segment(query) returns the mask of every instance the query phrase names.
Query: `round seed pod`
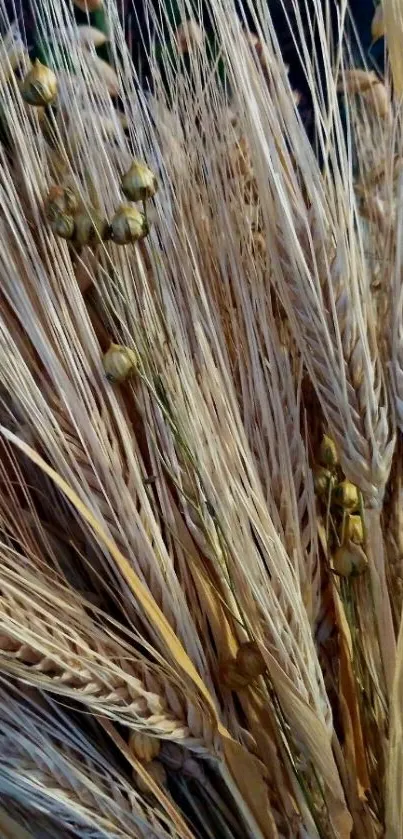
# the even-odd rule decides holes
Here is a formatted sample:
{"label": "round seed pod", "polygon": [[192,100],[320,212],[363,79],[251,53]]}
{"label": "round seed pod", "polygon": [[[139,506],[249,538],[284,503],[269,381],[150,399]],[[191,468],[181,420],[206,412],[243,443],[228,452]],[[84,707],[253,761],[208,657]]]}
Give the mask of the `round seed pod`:
{"label": "round seed pod", "polygon": [[122,204],[116,212],[111,222],[111,238],[116,244],[125,245],[133,243],[142,239],[148,234],[149,230],[147,220],[144,214],[140,212],[137,208],[129,204]]}
{"label": "round seed pod", "polygon": [[330,469],[334,469],[338,465],[339,461],[337,450],[336,446],[334,442],[328,435],[324,435],[319,450],[319,461],[321,465]]}
{"label": "round seed pod", "polygon": [[44,65],[37,59],[22,82],[21,92],[24,100],[29,104],[36,107],[49,105],[53,102],[57,94],[57,79],[55,74],[51,69]]}
{"label": "round seed pod", "polygon": [[360,515],[350,515],[350,514],[346,516],[344,533],[344,537],[346,541],[350,541],[356,544],[363,544],[364,540],[364,531],[362,519]]}
{"label": "round seed pod", "polygon": [[232,691],[238,691],[248,686],[252,680],[247,676],[239,672],[236,660],[230,660],[223,663],[220,669],[220,680],[226,688]]}
{"label": "round seed pod", "polygon": [[121,383],[134,373],[138,365],[138,360],[135,352],[125,346],[112,343],[103,358],[103,364],[107,379],[113,383]]}
{"label": "round seed pod", "polygon": [[72,188],[58,185],[54,185],[50,189],[47,196],[45,205],[48,218],[51,220],[55,219],[58,215],[73,215],[77,212],[79,204],[78,196],[77,195]]}
{"label": "round seed pod", "polygon": [[336,574],[342,577],[353,577],[364,573],[368,565],[368,560],[361,546],[348,542],[338,548],[333,557],[333,569]]}
{"label": "round seed pod", "polygon": [[51,228],[54,234],[59,237],[67,240],[71,240],[74,236],[75,232],[75,222],[73,216],[66,214],[55,215],[51,222]]}
{"label": "round seed pod", "polygon": [[334,488],[332,499],[337,505],[343,508],[347,512],[353,512],[359,510],[360,506],[360,493],[358,487],[346,479]]}
{"label": "round seed pod", "polygon": [[242,676],[246,677],[251,681],[262,675],[266,670],[266,664],[262,655],[256,643],[254,642],[248,642],[241,644],[238,650],[236,660],[236,666],[238,671]]}
{"label": "round seed pod", "polygon": [[154,174],[146,164],[135,160],[123,177],[121,183],[123,193],[130,201],[144,201],[154,196],[158,188],[157,180]]}
{"label": "round seed pod", "polygon": [[[148,764],[146,768],[147,772],[152,778],[158,786],[165,786],[167,782],[167,774],[163,765],[160,761],[154,760]],[[141,792],[150,794],[152,792],[150,788],[137,772],[134,769],[133,776],[138,788]]]}
{"label": "round seed pod", "polygon": [[330,470],[322,466],[319,467],[314,470],[314,484],[315,492],[317,496],[326,500],[329,496],[329,492],[333,487],[335,483],[335,478]]}
{"label": "round seed pod", "polygon": [[74,242],[79,246],[94,246],[107,238],[109,226],[106,220],[95,211],[83,211],[77,214],[75,218],[75,225]]}
{"label": "round seed pod", "polygon": [[152,737],[142,732],[131,731],[129,738],[129,747],[133,754],[140,760],[146,763],[150,763],[155,758],[159,755],[160,749],[160,741],[158,738]]}

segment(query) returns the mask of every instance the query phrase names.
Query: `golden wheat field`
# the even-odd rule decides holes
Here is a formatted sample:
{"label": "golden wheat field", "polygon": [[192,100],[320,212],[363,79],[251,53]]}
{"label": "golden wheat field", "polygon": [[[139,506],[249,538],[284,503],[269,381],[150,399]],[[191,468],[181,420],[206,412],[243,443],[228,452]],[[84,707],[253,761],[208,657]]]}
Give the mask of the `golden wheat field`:
{"label": "golden wheat field", "polygon": [[[336,35],[329,36],[325,3],[315,0],[315,30],[322,46],[322,80],[308,34],[301,35],[303,64],[312,96],[317,145],[308,140],[267,5],[255,11],[257,38],[247,32],[229,0],[209,0],[218,50],[212,63],[206,32],[183,2],[183,26],[168,31],[169,48],[159,58],[151,46],[152,87],[141,87],[114,0],[104,0],[104,30],[76,20],[76,7],[64,0],[33,0],[32,7],[46,58],[32,60],[21,20],[11,21],[0,0],[0,278],[0,837],[16,839],[403,839],[403,47],[403,8],[399,0],[385,0],[373,18],[373,40],[386,35],[385,75],[353,63],[347,32],[348,8],[341,2]],[[79,0],[81,13],[99,11],[100,0]],[[157,32],[165,10],[150,7]]]}

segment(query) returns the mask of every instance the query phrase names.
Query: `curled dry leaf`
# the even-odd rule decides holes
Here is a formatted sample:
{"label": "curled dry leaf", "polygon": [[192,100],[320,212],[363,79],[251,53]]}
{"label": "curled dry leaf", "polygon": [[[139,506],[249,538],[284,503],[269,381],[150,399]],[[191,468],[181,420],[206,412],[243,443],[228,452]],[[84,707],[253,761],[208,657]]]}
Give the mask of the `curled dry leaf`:
{"label": "curled dry leaf", "polygon": [[371,26],[371,34],[374,42],[385,36],[385,32],[384,18],[383,7],[381,2],[376,8],[372,21]]}
{"label": "curled dry leaf", "polygon": [[107,39],[106,34],[92,26],[83,25],[73,28],[75,29],[59,29],[55,30],[55,37],[63,43],[66,43],[66,39],[72,40],[76,43],[87,48],[93,47],[97,48],[106,43]]}

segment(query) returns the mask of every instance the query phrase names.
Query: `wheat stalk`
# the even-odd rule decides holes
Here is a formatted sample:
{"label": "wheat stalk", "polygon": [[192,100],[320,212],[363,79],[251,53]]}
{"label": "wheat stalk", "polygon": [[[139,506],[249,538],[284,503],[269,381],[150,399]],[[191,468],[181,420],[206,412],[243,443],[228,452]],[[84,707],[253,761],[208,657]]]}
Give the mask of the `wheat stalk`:
{"label": "wheat stalk", "polygon": [[[342,189],[342,178],[349,178],[347,159],[341,160],[348,169],[335,178],[335,160],[330,161],[334,171],[326,179],[326,198],[323,192],[318,168],[314,176],[315,164],[308,163],[310,156],[306,145],[292,149],[302,173],[309,166],[310,173],[307,185],[317,218],[313,236],[307,223],[305,199],[296,180],[285,188],[274,180],[268,191],[263,169],[263,161],[273,170],[273,150],[263,138],[263,125],[266,125],[266,137],[281,136],[282,128],[274,112],[268,116],[262,111],[260,115],[262,130],[259,136],[259,147],[255,149],[257,177],[262,173],[262,204],[267,226],[266,233],[272,258],[273,276],[289,318],[298,345],[303,351],[306,364],[317,391],[325,417],[340,450],[342,464],[347,476],[362,489],[367,507],[368,548],[371,552],[372,588],[382,651],[381,680],[385,670],[386,684],[391,687],[395,642],[385,572],[382,544],[379,538],[379,512],[389,471],[394,443],[393,426],[388,418],[386,385],[377,347],[371,298],[367,290],[365,261],[359,235],[353,225],[354,209],[350,210],[352,200],[351,191]],[[295,117],[290,113],[287,131],[289,138],[296,131]],[[327,257],[334,241],[338,244],[333,262]],[[321,252],[322,274],[318,272],[315,254]],[[242,103],[247,117],[249,107],[245,93]],[[300,237],[305,238],[308,255],[301,245]],[[376,659],[378,655],[375,649],[371,655]],[[319,207],[324,216],[318,218]]]}

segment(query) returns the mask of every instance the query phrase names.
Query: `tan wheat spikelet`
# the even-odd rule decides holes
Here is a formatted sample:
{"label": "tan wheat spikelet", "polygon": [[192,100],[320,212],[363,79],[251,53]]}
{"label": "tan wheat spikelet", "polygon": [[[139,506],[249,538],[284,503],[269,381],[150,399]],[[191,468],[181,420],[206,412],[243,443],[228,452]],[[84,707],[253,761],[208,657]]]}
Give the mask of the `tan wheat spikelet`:
{"label": "tan wheat spikelet", "polygon": [[[17,591],[14,556],[3,548],[1,614],[1,655],[3,669],[47,690],[75,698],[99,713],[143,729],[158,732],[164,737],[177,736],[179,740],[187,741],[188,728],[185,720],[176,720],[169,710],[166,701],[152,690],[158,685],[157,674],[139,660],[137,673],[133,657],[131,667],[126,663],[127,651],[116,641],[91,624],[82,606],[62,587],[57,596],[46,589],[46,577],[40,580],[43,602],[48,604],[48,620],[34,602],[29,608],[29,587],[35,587],[34,576],[30,580],[28,567],[25,572],[26,591]],[[57,619],[57,604],[60,597],[64,597],[70,623],[70,630]],[[169,681],[164,676],[165,688]],[[202,733],[208,734],[205,725]],[[194,747],[199,747],[199,740]]]}

